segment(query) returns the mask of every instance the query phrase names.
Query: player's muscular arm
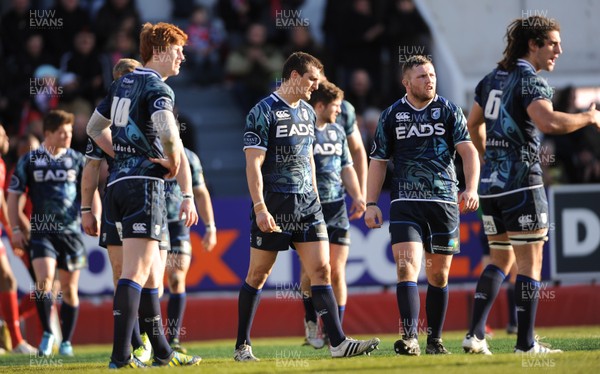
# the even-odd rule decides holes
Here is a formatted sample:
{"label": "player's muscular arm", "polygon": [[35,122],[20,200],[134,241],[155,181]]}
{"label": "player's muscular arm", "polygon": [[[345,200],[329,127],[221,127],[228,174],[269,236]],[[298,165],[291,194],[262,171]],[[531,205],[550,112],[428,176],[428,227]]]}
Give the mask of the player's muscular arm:
{"label": "player's muscular arm", "polygon": [[107,154],[111,157],[114,157],[114,151],[112,145],[112,138],[110,130],[111,120],[102,116],[99,112],[95,110],[87,124],[86,131],[92,140]]}
{"label": "player's muscular arm", "polygon": [[311,146],[309,150],[310,156],[309,154],[310,159],[311,169],[311,177],[312,181],[313,189],[315,192],[319,201],[319,196],[317,184],[316,175],[316,164],[315,164],[313,151]]}
{"label": "player's muscular arm", "polygon": [[8,212],[7,203],[5,199],[4,191],[0,189],[0,221],[4,227],[10,240],[11,238],[12,240],[12,227],[9,219]]}
{"label": "player's muscular arm", "polygon": [[12,221],[14,226],[18,224],[23,231],[24,228],[26,233],[29,233],[30,229],[30,222],[29,218],[25,213],[25,207],[27,203],[27,195],[25,194],[21,194],[18,198],[18,213],[19,219],[18,223]]}
{"label": "player's muscular arm", "polygon": [[456,149],[463,161],[463,166],[465,178],[466,188],[459,198],[459,203],[464,200],[464,208],[463,212],[467,213],[468,212],[474,211],[478,208],[479,202],[477,191],[477,187],[479,179],[480,167],[477,151],[471,142],[462,142],[456,146]]}
{"label": "player's muscular arm", "polygon": [[82,212],[82,226],[86,234],[93,236],[98,236],[100,228],[100,224],[97,218],[97,212],[94,202],[97,191],[100,166],[102,161],[88,158],[85,165],[82,173],[81,186],[81,207],[92,207],[92,211],[87,212]]}
{"label": "player's muscular arm", "polygon": [[532,102],[527,108],[527,112],[537,127],[545,134],[567,134],[589,125],[600,127],[600,112],[596,109],[595,104],[591,105],[589,110],[585,112],[572,114],[554,111],[552,103],[549,101],[540,99]]}
{"label": "player's muscular arm", "polygon": [[467,122],[467,126],[473,145],[476,149],[479,155],[482,160],[485,153],[486,133],[485,120],[483,110],[480,105],[476,102],[474,102],[468,117]]}
{"label": "player's muscular arm", "polygon": [[[9,192],[7,206],[8,204],[8,214],[10,222],[20,222],[19,209],[19,201],[20,193]],[[21,230],[23,229],[15,225],[13,228],[13,232],[12,243],[13,249],[25,249],[27,242],[26,234]]]}
{"label": "player's muscular arm", "polygon": [[367,157],[365,149],[359,132],[356,128],[347,138],[348,145],[352,159],[354,164],[353,166],[359,181],[360,189],[363,196],[366,192],[367,176]]}
{"label": "player's muscular arm", "polygon": [[263,183],[261,167],[265,159],[266,152],[264,150],[253,148],[248,148],[245,150],[246,164],[246,173],[248,186],[256,216],[256,222],[261,231],[266,232],[272,232],[276,230],[277,226],[272,216],[268,211],[263,199]]}
{"label": "player's muscular arm", "polygon": [[179,147],[181,164],[178,172],[176,176],[176,179],[179,185],[184,198],[181,205],[179,214],[181,220],[185,215],[185,223],[187,227],[197,224],[198,220],[198,215],[192,198],[193,194],[191,172],[188,159],[187,158],[183,146]]}
{"label": "player's muscular arm", "polygon": [[169,179],[175,177],[179,170],[181,162],[181,141],[180,139],[176,120],[172,112],[167,110],[159,110],[152,114],[151,119],[156,129],[167,158],[167,163],[160,163],[170,171],[165,177]]}
{"label": "player's muscular arm", "polygon": [[353,199],[352,205],[350,208],[350,215],[349,219],[352,220],[360,218],[363,214],[366,209],[366,203],[363,197],[358,179],[355,171],[352,166],[348,165],[342,169],[341,174],[342,182],[348,193]]}
{"label": "player's muscular arm", "polygon": [[195,186],[193,190],[199,214],[206,227],[206,231],[203,240],[204,249],[207,251],[211,251],[216,244],[217,240],[213,208],[209,192],[204,181],[203,175],[200,175],[201,186]]}
{"label": "player's muscular arm", "polygon": [[246,165],[246,174],[248,186],[253,204],[256,204],[263,201],[263,182],[261,168],[264,161],[266,152],[260,149],[250,148],[245,149]]}
{"label": "player's muscular arm", "polygon": [[[383,185],[387,169],[387,160],[381,160],[371,159],[368,172],[367,181],[367,202],[377,202]],[[378,206],[368,206],[364,216],[366,227],[373,228],[380,228],[383,222],[381,211]]]}

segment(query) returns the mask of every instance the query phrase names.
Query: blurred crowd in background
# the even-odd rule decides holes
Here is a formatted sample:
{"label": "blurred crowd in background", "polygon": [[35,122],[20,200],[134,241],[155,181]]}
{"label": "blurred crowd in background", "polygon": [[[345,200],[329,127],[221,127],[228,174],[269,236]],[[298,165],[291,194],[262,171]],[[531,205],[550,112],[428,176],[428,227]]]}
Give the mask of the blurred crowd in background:
{"label": "blurred crowd in background", "polygon": [[[320,58],[324,63],[326,76],[345,91],[345,98],[355,106],[360,131],[368,151],[380,112],[405,94],[399,76],[402,59],[411,54],[431,55],[432,38],[430,30],[412,0],[317,0],[323,21],[317,25],[303,7],[309,0],[172,0],[162,21],[174,23],[183,28],[189,36],[184,67],[187,84],[200,86],[219,85],[232,91],[244,113],[260,99],[276,88],[283,62],[292,52],[300,50]],[[142,20],[140,8],[145,1],[125,0],[8,0],[1,5],[0,36],[0,118],[12,142],[7,162],[15,162],[17,142],[33,135],[42,140],[42,117],[49,109],[60,108],[76,114],[72,148],[85,151],[85,126],[94,107],[106,93],[112,81],[111,68],[120,58],[138,58],[138,38]],[[569,136],[545,138],[542,153],[548,183],[600,182],[600,136],[592,128],[586,128]],[[572,87],[555,94],[557,109],[569,112],[575,111]],[[322,37],[319,42],[315,36],[317,30]]]}

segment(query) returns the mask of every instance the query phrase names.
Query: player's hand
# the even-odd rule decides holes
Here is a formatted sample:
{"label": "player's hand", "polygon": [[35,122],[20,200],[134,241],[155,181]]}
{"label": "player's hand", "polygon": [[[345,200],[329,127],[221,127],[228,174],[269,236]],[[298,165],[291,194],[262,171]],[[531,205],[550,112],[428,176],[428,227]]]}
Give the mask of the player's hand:
{"label": "player's hand", "polygon": [[596,104],[594,103],[592,103],[589,108],[589,110],[591,113],[594,119],[592,123],[596,126],[597,130],[600,130],[600,110],[599,112],[596,108]]}
{"label": "player's hand", "polygon": [[206,231],[202,241],[205,251],[209,252],[213,249],[217,242],[217,237],[216,232],[214,229],[211,231]]}
{"label": "player's hand", "polygon": [[167,159],[161,158],[148,158],[151,162],[159,164],[168,170],[168,173],[164,175],[164,179],[171,179],[175,178],[179,170],[180,162],[180,157],[173,157],[169,156]]}
{"label": "player's hand", "polygon": [[82,226],[85,233],[91,236],[99,236],[100,228],[100,222],[96,216],[91,212],[86,212],[82,214]]}
{"label": "player's hand", "polygon": [[473,190],[466,190],[458,197],[458,202],[460,209],[461,213],[467,213],[472,212],[478,209],[479,205],[479,198],[477,192]]}
{"label": "player's hand", "polygon": [[368,228],[380,228],[383,223],[382,213],[379,207],[375,205],[371,205],[366,208],[364,219],[366,224]]}
{"label": "player's hand", "polygon": [[193,200],[188,198],[183,200],[180,206],[179,216],[180,220],[185,220],[185,227],[189,227],[197,224],[198,220],[198,216]]}
{"label": "player's hand", "polygon": [[256,213],[256,222],[259,229],[263,232],[267,233],[278,232],[282,231],[280,227],[276,223],[272,215],[268,212],[269,211],[265,209]]}
{"label": "player's hand", "polygon": [[13,252],[15,255],[16,256],[20,258],[24,258],[26,255],[26,251],[22,248],[13,248]]}
{"label": "player's hand", "polygon": [[349,212],[350,213],[349,220],[353,220],[361,218],[366,209],[366,203],[364,200],[360,199],[354,199],[351,206]]}
{"label": "player's hand", "polygon": [[23,250],[27,246],[28,242],[26,235],[21,231],[13,231],[12,240],[11,244],[15,251],[15,252],[19,249]]}

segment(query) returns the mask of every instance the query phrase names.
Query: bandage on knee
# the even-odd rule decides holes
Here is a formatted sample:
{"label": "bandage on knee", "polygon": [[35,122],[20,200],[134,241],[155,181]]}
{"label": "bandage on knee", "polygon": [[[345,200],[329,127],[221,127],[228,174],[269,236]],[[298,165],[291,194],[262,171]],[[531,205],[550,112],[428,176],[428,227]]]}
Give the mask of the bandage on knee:
{"label": "bandage on knee", "polygon": [[512,249],[511,242],[509,241],[491,241],[489,242],[489,246],[491,249],[502,250],[510,250]]}
{"label": "bandage on knee", "polygon": [[529,244],[542,243],[548,240],[547,234],[522,234],[520,235],[514,235],[509,237],[510,243],[514,246],[525,245]]}

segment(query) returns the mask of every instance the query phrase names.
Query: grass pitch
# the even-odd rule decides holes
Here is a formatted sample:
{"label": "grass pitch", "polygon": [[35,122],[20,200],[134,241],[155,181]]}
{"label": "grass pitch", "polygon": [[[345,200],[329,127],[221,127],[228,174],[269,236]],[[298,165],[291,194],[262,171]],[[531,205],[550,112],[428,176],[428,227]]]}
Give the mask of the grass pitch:
{"label": "grass pitch", "polygon": [[[303,339],[299,337],[252,339],[253,351],[262,361],[253,363],[234,363],[232,356],[234,340],[225,340],[184,343],[189,352],[200,355],[204,358],[200,366],[187,368],[167,368],[153,369],[152,373],[175,370],[189,372],[224,373],[326,372],[358,372],[429,373],[436,372],[441,374],[460,373],[511,374],[515,372],[590,373],[600,372],[600,326],[586,326],[566,328],[539,328],[536,332],[555,348],[565,350],[563,354],[531,356],[511,353],[516,340],[515,334],[510,336],[501,331],[489,342],[494,356],[469,355],[462,352],[461,344],[465,331],[444,333],[445,346],[454,354],[447,356],[435,356],[423,355],[419,357],[396,356],[392,345],[399,337],[390,335],[379,336],[381,340],[380,349],[367,356],[342,359],[331,359],[327,349],[316,350],[300,345]],[[85,346],[75,345],[75,357],[54,356],[46,358],[12,355],[0,356],[0,373],[20,373],[106,372],[111,349],[109,345]],[[425,338],[421,336],[420,341],[423,354],[425,349]]]}

